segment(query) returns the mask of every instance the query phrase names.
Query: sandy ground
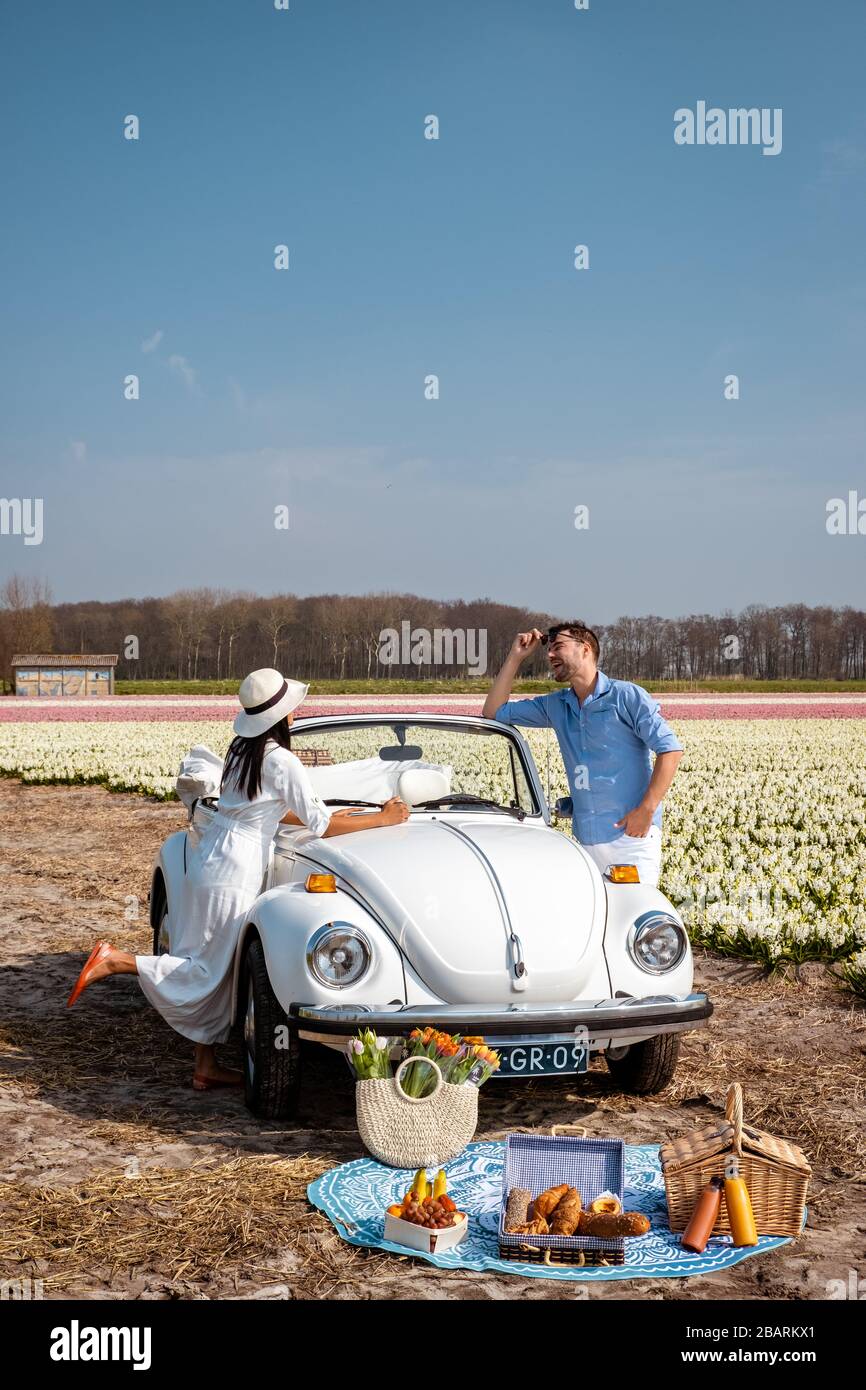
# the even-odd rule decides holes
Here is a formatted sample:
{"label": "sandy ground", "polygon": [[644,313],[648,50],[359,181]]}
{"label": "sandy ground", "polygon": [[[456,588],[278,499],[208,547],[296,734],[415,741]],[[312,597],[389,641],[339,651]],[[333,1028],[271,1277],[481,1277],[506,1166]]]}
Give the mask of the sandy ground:
{"label": "sandy ground", "polygon": [[[709,1029],[688,1036],[676,1081],[662,1097],[641,1100],[617,1095],[604,1069],[567,1081],[489,1084],[482,1093],[478,1138],[499,1137],[510,1127],[578,1123],[592,1135],[619,1135],[629,1142],[660,1142],[719,1116],[729,1079],[745,1085],[747,1119],[800,1142],[814,1165],[808,1229],[795,1244],[703,1279],[585,1285],[437,1270],[420,1262],[348,1248],[305,1199],[306,1182],[333,1164],[360,1155],[350,1077],[342,1059],[312,1048],[301,1114],[291,1124],[258,1123],[238,1095],[190,1091],[190,1048],[150,1010],[132,977],[94,987],[69,1014],[63,1004],[87,951],[97,935],[148,950],[147,899],[151,858],[162,837],[185,821],[181,808],[91,788],[27,787],[0,781],[0,1003],[3,1085],[0,1094],[0,1279],[42,1279],[44,1297],[145,1298],[476,1298],[822,1299],[854,1269],[862,1276],[866,1231],[866,1141],[863,1127],[866,1015],[822,967],[768,980],[744,963],[700,956],[697,983],[711,992],[717,1010]],[[223,1060],[238,1060],[230,1045]]]}

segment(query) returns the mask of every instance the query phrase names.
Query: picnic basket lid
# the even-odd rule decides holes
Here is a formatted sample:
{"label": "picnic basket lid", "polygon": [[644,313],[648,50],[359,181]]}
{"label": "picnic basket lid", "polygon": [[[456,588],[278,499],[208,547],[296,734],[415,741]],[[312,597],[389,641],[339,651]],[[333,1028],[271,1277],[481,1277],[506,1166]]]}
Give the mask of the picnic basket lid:
{"label": "picnic basket lid", "polygon": [[723,1154],[751,1155],[807,1176],[811,1175],[811,1167],[802,1150],[793,1142],[773,1136],[754,1127],[744,1125],[742,1089],[738,1083],[733,1083],[728,1090],[725,1119],[705,1128],[697,1129],[661,1146],[659,1155],[663,1173],[672,1174]]}

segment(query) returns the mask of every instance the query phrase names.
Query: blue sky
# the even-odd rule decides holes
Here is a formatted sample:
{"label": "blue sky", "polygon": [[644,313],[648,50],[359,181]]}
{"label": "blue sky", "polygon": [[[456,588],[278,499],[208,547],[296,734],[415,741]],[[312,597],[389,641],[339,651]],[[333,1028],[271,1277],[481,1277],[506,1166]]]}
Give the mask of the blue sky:
{"label": "blue sky", "polygon": [[[859,0],[707,3],[594,0],[580,13],[570,0],[294,0],[284,13],[267,0],[134,6],[98,1],[7,8],[2,60],[3,191],[0,457],[3,495],[44,498],[44,543],[0,536],[0,569],[44,576],[59,600],[159,594],[205,584],[269,593],[406,590],[446,597],[484,595],[604,622],[622,613],[720,611],[754,602],[863,603],[866,536],[827,536],[826,500],[866,487],[864,448],[866,103],[862,80],[866,11]],[[783,148],[675,146],[674,110],[697,104],[783,108]],[[123,118],[133,112],[142,122],[139,141],[123,140]],[[590,246],[590,270],[573,270],[574,244]],[[141,400],[123,400],[126,374],[140,375]],[[275,244],[290,246],[290,270],[273,270]],[[726,374],[740,376],[740,400],[723,399]],[[273,508],[290,506],[290,530],[274,530]],[[574,530],[575,505],[590,506],[590,530]],[[424,400],[424,377],[440,376],[440,400]],[[424,140],[424,116],[440,118],[440,140]]]}

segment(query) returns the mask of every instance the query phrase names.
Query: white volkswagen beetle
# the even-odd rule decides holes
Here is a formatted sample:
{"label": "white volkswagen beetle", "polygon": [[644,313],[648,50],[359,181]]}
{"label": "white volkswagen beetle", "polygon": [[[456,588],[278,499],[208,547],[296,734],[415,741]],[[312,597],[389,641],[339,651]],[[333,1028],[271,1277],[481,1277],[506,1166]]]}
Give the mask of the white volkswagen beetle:
{"label": "white volkswagen beetle", "polygon": [[[479,717],[360,715],[296,720],[291,748],[304,762],[320,796],[330,805],[377,806],[397,793],[412,807],[405,824],[322,840],[303,828],[279,828],[266,878],[239,937],[235,965],[235,1020],[243,1025],[246,1101],[256,1115],[290,1117],[298,1103],[304,1040],[340,1048],[362,1026],[394,1039],[427,1025],[466,1036],[481,1035],[502,1055],[500,1077],[524,1078],[584,1072],[593,1053],[602,1052],[617,1083],[636,1094],[659,1091],[674,1076],[681,1032],[703,1025],[713,1010],[706,994],[692,992],[693,966],[688,936],[678,913],[660,891],[611,866],[603,876],[577,842],[554,827],[530,748],[518,730]],[[194,807],[189,828],[167,838],[157,855],[150,897],[155,951],[168,949],[186,854],[186,842],[213,812],[205,798]]]}

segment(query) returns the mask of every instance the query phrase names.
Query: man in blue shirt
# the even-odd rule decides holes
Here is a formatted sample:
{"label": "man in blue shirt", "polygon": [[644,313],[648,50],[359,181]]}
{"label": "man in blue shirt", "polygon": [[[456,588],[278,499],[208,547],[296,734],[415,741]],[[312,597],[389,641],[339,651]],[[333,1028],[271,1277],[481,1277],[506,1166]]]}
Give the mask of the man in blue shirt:
{"label": "man in blue shirt", "polygon": [[[535,629],[518,635],[486,699],[482,715],[510,725],[552,728],[558,739],[573,802],[572,832],[603,872],[609,864],[636,864],[642,882],[658,885],[661,853],[661,803],[673,780],[683,747],[660,713],[660,707],[642,687],[630,682],[610,679],[598,667],[599,642],[594,632],[579,621],[555,625],[546,635]],[[554,680],[568,683],[565,688],[531,699],[509,700],[511,689],[522,662],[544,643]]]}

